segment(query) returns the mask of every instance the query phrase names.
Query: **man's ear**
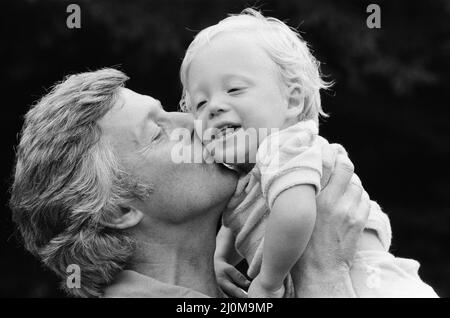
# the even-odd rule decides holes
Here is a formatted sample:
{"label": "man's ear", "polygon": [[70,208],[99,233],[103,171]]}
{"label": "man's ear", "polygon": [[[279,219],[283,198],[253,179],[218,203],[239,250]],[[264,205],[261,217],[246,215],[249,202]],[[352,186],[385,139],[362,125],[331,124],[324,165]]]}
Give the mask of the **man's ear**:
{"label": "man's ear", "polygon": [[302,113],[304,106],[304,95],[303,97],[301,86],[297,83],[293,83],[288,87],[287,92],[288,111],[287,112],[289,118],[292,119],[298,118],[298,116]]}
{"label": "man's ear", "polygon": [[135,226],[140,223],[144,216],[144,213],[138,209],[130,206],[126,206],[121,208],[122,215],[118,216],[114,216],[114,218],[110,221],[102,221],[102,224],[107,227],[111,228],[124,230]]}

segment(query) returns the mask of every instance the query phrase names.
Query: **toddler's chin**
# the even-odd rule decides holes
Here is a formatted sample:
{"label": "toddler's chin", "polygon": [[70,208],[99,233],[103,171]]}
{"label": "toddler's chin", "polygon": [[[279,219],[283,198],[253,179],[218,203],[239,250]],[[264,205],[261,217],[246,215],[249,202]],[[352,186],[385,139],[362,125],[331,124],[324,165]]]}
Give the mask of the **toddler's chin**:
{"label": "toddler's chin", "polygon": [[224,164],[227,168],[231,169],[239,173],[240,174],[246,174],[250,172],[254,167],[255,165],[255,163],[245,163],[243,164]]}

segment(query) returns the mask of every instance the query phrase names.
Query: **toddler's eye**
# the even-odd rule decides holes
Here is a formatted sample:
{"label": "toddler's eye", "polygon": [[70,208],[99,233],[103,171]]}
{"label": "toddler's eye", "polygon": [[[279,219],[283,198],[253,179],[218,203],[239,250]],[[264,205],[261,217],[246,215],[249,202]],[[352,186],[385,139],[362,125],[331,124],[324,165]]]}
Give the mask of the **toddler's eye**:
{"label": "toddler's eye", "polygon": [[202,101],[198,103],[196,107],[198,109],[205,105],[206,103],[206,101]]}
{"label": "toddler's eye", "polygon": [[246,88],[244,87],[235,87],[230,89],[226,92],[229,94],[234,95],[238,95],[244,93],[244,92]]}
{"label": "toddler's eye", "polygon": [[232,88],[228,90],[227,93],[235,93],[240,91],[244,88]]}

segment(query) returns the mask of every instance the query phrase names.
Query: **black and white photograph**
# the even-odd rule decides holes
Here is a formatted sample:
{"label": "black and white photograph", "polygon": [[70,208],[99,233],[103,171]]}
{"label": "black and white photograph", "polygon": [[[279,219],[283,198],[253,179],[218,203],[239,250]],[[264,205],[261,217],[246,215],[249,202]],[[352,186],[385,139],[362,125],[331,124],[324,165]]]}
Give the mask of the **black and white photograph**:
{"label": "black and white photograph", "polygon": [[[289,298],[450,298],[450,172],[446,168],[450,160],[450,4],[449,0],[415,1],[255,0],[108,0],[10,0],[2,2],[1,19],[2,146],[0,240],[0,298],[176,298],[168,313],[275,312]],[[222,307],[210,305],[205,298],[222,299]],[[201,298],[192,305],[182,299]]]}

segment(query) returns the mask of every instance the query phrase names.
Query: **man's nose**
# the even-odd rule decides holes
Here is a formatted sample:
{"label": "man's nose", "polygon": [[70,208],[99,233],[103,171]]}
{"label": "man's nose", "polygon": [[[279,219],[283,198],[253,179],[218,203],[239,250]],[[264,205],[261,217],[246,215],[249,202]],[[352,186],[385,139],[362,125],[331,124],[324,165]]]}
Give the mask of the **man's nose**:
{"label": "man's nose", "polygon": [[169,112],[168,115],[168,119],[169,117],[172,127],[172,129],[181,128],[187,129],[192,132],[194,128],[194,117],[191,113],[173,112]]}

